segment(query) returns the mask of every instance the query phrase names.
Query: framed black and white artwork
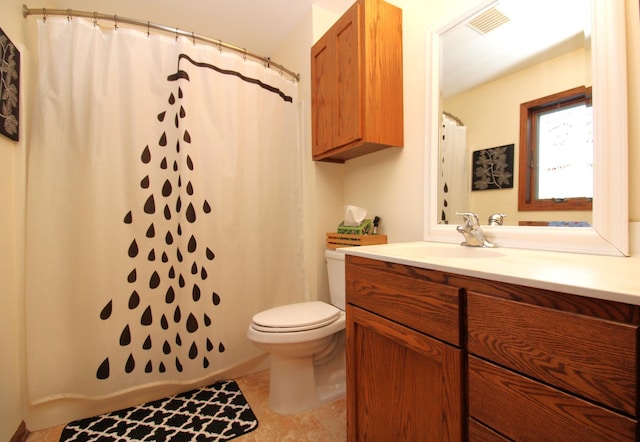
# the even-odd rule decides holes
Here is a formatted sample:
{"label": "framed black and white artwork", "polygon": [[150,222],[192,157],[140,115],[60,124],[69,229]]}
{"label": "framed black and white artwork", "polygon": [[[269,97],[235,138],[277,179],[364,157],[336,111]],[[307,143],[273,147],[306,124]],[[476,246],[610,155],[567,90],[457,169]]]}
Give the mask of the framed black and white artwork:
{"label": "framed black and white artwork", "polygon": [[19,91],[20,77],[20,54],[18,50],[0,27],[0,123],[0,133],[15,141],[19,141]]}
{"label": "framed black and white artwork", "polygon": [[514,144],[501,146],[475,151],[474,150],[472,158],[473,164],[472,191],[495,189],[502,189],[513,188],[514,176]]}

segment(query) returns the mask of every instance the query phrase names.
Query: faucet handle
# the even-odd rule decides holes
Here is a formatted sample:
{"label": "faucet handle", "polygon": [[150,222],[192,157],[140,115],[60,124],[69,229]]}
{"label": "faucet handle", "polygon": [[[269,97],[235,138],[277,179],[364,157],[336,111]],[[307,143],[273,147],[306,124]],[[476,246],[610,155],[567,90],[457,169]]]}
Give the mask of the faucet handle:
{"label": "faucet handle", "polygon": [[469,226],[470,227],[474,227],[479,226],[480,222],[477,214],[472,212],[456,212],[456,215],[461,216],[463,216],[465,224]]}
{"label": "faucet handle", "polygon": [[465,237],[465,241],[460,245],[472,247],[494,247],[494,244],[486,239],[480,225],[478,215],[472,212],[456,212],[456,215],[463,216],[464,218],[464,225],[457,226],[456,230]]}
{"label": "faucet handle", "polygon": [[491,225],[503,225],[504,219],[507,215],[502,213],[495,213],[491,215],[490,215],[488,220],[488,224]]}

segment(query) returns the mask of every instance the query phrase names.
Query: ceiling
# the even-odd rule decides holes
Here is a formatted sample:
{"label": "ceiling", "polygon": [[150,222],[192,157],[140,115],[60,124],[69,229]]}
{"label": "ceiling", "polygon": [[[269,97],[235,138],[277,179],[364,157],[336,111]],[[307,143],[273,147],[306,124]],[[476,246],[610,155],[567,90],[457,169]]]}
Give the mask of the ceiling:
{"label": "ceiling", "polygon": [[[96,12],[147,21],[217,39],[265,57],[271,57],[306,16],[314,5],[341,15],[355,0],[109,0],[48,0],[52,8]],[[444,38],[447,49],[442,84],[446,96],[458,92],[496,77],[517,67],[521,68],[542,53],[547,53],[560,41],[566,42],[582,32],[586,18],[580,11],[588,10],[591,0],[498,0],[498,8],[511,18],[510,22],[482,36],[465,25],[459,25],[447,32]],[[26,4],[30,8],[39,8],[42,4]],[[524,4],[530,4],[527,9],[520,8]]]}
{"label": "ceiling", "polygon": [[444,49],[443,54],[442,86],[443,96],[447,97],[501,76],[549,59],[590,44],[591,0],[501,0],[491,5],[509,19],[507,22],[483,34],[471,28],[467,23],[475,17],[488,11],[491,7],[486,8],[446,32],[442,39]]}
{"label": "ceiling", "polygon": [[[63,0],[53,0],[52,9],[68,9],[109,14],[146,21],[202,35],[228,43],[265,57],[269,57],[275,52],[311,9],[313,4],[340,14],[356,0],[134,0]],[[31,8],[38,8],[42,5],[29,2],[27,6]]]}

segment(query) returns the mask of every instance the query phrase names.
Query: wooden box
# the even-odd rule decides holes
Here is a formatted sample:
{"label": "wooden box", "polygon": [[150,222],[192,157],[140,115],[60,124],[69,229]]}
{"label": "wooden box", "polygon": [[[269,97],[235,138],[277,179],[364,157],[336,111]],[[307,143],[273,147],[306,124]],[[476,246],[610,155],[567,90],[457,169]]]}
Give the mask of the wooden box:
{"label": "wooden box", "polygon": [[387,235],[359,235],[339,233],[326,233],[326,247],[329,249],[335,249],[340,247],[361,246],[383,244],[387,243]]}

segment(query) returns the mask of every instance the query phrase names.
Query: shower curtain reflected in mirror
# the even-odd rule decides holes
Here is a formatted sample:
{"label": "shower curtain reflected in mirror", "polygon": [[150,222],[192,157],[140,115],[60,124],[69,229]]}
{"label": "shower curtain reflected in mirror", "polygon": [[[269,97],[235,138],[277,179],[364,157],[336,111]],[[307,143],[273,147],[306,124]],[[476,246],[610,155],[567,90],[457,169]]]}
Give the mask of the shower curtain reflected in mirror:
{"label": "shower curtain reflected in mirror", "polygon": [[469,192],[470,186],[469,163],[470,159],[466,141],[466,134],[467,128],[448,115],[442,114],[442,132],[440,142],[440,175],[438,181],[438,201],[440,212],[439,224],[457,223],[456,212],[469,212]]}
{"label": "shower curtain reflected in mirror", "polygon": [[39,80],[28,165],[26,270],[27,362],[29,399],[33,405],[57,398],[105,398],[156,384],[189,384],[224,374],[260,354],[244,335],[253,314],[269,307],[304,300],[301,180],[301,164],[299,147],[297,84],[262,66],[206,45],[194,45],[190,39],[177,39],[125,29],[105,31],[82,19],[49,18],[39,22]]}

